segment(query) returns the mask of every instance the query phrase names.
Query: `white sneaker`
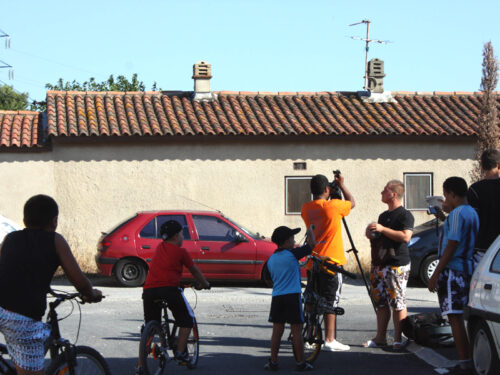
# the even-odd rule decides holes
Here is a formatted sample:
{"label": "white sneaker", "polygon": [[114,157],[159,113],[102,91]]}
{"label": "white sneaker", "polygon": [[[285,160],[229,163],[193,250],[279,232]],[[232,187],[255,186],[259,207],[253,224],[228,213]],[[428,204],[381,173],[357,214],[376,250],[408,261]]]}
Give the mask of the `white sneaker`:
{"label": "white sneaker", "polygon": [[348,345],[343,344],[336,340],[334,340],[330,342],[325,341],[324,345],[323,346],[323,350],[328,351],[346,351],[350,350],[350,346]]}

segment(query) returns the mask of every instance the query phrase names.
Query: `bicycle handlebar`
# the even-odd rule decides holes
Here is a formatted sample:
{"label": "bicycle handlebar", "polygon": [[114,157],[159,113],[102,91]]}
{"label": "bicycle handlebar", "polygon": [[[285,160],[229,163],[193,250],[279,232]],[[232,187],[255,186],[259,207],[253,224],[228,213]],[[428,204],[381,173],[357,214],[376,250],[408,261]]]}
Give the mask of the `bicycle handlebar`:
{"label": "bicycle handlebar", "polygon": [[327,259],[322,259],[318,257],[313,255],[309,255],[308,258],[318,263],[331,271],[340,273],[352,279],[357,279],[357,275],[346,270],[336,265],[325,261]]}

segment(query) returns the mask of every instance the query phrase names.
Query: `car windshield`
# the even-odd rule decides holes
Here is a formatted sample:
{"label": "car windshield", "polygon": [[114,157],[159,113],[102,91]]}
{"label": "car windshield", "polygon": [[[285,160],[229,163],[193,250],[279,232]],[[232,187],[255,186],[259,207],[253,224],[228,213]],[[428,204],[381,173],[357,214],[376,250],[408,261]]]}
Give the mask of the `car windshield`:
{"label": "car windshield", "polygon": [[235,226],[242,230],[244,233],[248,235],[254,239],[261,239],[261,235],[260,237],[259,233],[255,233],[249,230],[232,220],[227,217],[223,217]]}

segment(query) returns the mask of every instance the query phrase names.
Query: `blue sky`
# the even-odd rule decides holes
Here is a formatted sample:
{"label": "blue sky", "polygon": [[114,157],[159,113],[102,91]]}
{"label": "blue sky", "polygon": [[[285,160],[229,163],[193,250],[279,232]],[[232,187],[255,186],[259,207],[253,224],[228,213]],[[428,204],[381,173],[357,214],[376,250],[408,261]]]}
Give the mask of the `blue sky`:
{"label": "blue sky", "polygon": [[88,0],[80,2],[53,0],[23,1],[1,0],[0,29],[10,35],[11,49],[5,49],[4,38],[0,38],[0,60],[13,66],[14,79],[10,81],[8,69],[0,69],[0,81],[13,86],[17,91],[29,93],[31,100],[45,99],[45,83],[55,83],[60,78],[82,82],[92,77],[101,82],[112,74],[130,76],[136,72],[149,90],[154,81],[164,90],[193,90],[192,65],[202,59],[212,64],[212,90],[253,91],[354,91],[363,89],[364,61],[364,42],[348,38],[352,36],[365,37],[366,25],[348,26],[364,19],[370,19],[370,38],[391,41],[387,44],[371,44],[369,58],[381,58],[385,63],[384,89],[392,91],[478,91],[480,83],[483,44],[492,41],[497,57],[500,52],[500,29],[497,18],[500,13],[500,1],[496,0],[364,1],[226,0],[188,0],[142,1]]}

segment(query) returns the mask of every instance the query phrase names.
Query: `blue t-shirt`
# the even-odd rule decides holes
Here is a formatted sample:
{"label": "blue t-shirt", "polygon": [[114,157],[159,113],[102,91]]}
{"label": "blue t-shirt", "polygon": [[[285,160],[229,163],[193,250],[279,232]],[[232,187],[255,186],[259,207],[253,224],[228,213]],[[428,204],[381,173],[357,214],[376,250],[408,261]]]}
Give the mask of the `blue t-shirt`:
{"label": "blue t-shirt", "polygon": [[273,289],[272,296],[276,296],[295,293],[301,293],[301,282],[300,269],[298,260],[311,253],[312,249],[307,245],[289,250],[287,249],[279,249],[268,259],[267,266],[273,282]]}
{"label": "blue t-shirt", "polygon": [[479,219],[475,210],[469,204],[463,204],[452,210],[446,219],[443,226],[443,230],[441,234],[438,257],[441,258],[449,240],[453,240],[458,242],[458,246],[452,258],[449,262],[446,267],[455,270],[472,274],[473,270],[473,259],[474,247],[479,227]]}

